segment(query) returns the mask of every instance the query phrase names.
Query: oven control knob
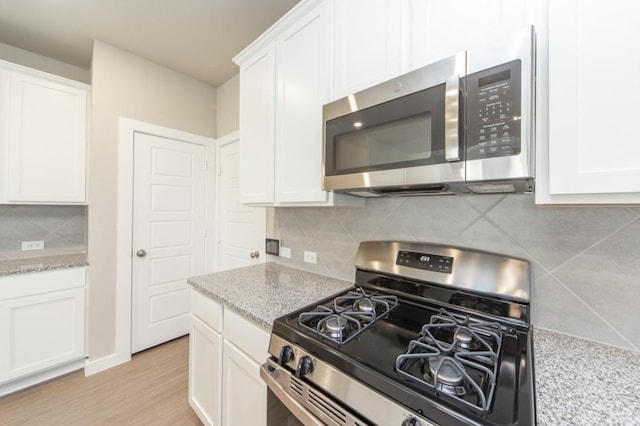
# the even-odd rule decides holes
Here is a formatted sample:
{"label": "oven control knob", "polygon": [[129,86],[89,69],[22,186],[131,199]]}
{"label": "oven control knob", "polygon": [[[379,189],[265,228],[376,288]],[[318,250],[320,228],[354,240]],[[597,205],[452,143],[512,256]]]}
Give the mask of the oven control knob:
{"label": "oven control knob", "polygon": [[413,417],[407,417],[401,424],[401,426],[421,426],[422,424],[417,418]]}
{"label": "oven control knob", "polygon": [[281,348],[280,355],[278,361],[278,363],[282,366],[294,360],[295,356],[293,350],[290,345],[286,345]]}
{"label": "oven control knob", "polygon": [[311,373],[313,370],[313,364],[310,357],[306,356],[302,356],[304,357],[301,357],[298,363],[295,374],[296,377],[300,378]]}

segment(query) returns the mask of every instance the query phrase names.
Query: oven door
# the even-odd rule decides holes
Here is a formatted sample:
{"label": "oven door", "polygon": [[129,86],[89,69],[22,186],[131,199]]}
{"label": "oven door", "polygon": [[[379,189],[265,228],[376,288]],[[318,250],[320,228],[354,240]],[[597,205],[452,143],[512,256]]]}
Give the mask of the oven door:
{"label": "oven door", "polygon": [[324,136],[324,174],[323,184],[325,190],[339,190],[453,182],[464,181],[463,134],[460,117],[464,117],[464,107],[461,96],[466,68],[466,54],[461,53],[323,106]]}

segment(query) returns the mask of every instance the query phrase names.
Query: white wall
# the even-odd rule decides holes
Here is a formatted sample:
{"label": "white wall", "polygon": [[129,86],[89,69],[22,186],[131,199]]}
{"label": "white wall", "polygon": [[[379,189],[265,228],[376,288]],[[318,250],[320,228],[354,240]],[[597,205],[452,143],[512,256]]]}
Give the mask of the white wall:
{"label": "white wall", "polygon": [[0,59],[17,64],[81,82],[86,83],[90,83],[90,71],[82,68],[71,65],[40,55],[18,48],[6,44],[0,43]]}
{"label": "white wall", "polygon": [[226,135],[239,129],[239,74],[237,74],[217,88],[217,136],[220,137]]}
{"label": "white wall", "polygon": [[90,360],[95,360],[112,354],[115,350],[115,328],[116,248],[117,172],[118,120],[120,116],[210,137],[216,137],[216,88],[99,41],[95,41],[91,73],[93,86],[92,103],[91,135],[89,149],[89,182],[88,247],[89,257],[88,348]]}

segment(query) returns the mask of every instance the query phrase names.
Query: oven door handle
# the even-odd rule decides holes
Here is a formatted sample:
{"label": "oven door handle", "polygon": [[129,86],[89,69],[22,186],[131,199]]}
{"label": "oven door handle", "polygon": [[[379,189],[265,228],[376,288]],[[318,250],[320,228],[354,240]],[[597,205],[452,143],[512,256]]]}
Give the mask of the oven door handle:
{"label": "oven door handle", "polygon": [[268,387],[285,406],[293,414],[305,425],[310,425],[325,426],[325,424],[307,410],[290,395],[285,391],[281,383],[282,382],[286,383],[289,379],[290,374],[269,360],[260,367],[260,376],[266,383]]}

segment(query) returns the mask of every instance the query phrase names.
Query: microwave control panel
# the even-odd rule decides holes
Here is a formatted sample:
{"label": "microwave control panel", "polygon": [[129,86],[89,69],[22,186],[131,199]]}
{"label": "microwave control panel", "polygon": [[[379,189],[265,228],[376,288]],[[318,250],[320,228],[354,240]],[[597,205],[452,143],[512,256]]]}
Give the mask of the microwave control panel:
{"label": "microwave control panel", "polygon": [[521,153],[521,64],[520,59],[469,75],[466,80],[467,94],[467,160],[506,156],[517,155]]}

